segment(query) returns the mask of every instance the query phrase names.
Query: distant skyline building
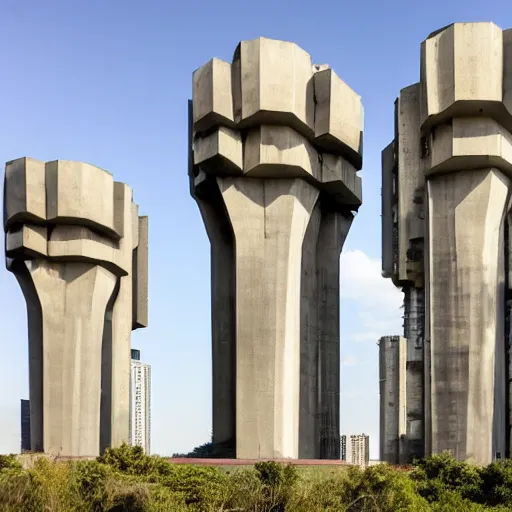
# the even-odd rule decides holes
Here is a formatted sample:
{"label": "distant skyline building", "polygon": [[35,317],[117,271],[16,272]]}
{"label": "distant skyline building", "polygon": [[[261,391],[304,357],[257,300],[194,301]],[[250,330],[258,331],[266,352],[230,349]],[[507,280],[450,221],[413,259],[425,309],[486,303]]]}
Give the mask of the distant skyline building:
{"label": "distant skyline building", "polygon": [[364,469],[369,466],[369,436],[363,433],[364,434],[352,435],[350,437],[350,448],[351,452],[350,463],[354,465],[357,465]]}
{"label": "distant skyline building", "polygon": [[132,446],[142,446],[146,454],[150,454],[151,420],[151,366],[140,361],[140,351],[132,348],[131,353],[130,413],[130,438]]}
{"label": "distant skyline building", "polygon": [[340,435],[340,460],[346,461],[347,459],[347,437],[346,435],[342,435],[341,437]]}
{"label": "distant skyline building", "polygon": [[406,462],[405,444],[403,440],[406,433],[407,414],[406,407],[406,379],[407,339],[402,336],[384,336],[379,339],[379,381],[380,407],[380,460],[392,464],[397,464]]}
{"label": "distant skyline building", "polygon": [[26,452],[31,450],[31,444],[30,421],[30,401],[26,399],[21,399],[21,453]]}

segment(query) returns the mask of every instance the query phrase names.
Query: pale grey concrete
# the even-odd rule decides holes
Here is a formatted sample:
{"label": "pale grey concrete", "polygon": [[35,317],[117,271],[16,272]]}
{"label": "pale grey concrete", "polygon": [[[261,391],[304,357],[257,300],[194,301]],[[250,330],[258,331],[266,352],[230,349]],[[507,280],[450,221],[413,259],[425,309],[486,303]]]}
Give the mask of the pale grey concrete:
{"label": "pale grey concrete", "polygon": [[194,73],[189,132],[191,146],[189,168],[191,191],[199,206],[211,244],[212,275],[213,432],[218,453],[239,458],[339,458],[339,255],[353,218],[361,203],[361,179],[356,175],[361,166],[362,110],[360,98],[327,66],[312,66],[310,55],[292,43],[262,38],[239,43],[231,65],[214,59]]}
{"label": "pale grey concrete", "polygon": [[129,414],[130,334],[133,327],[143,326],[147,321],[147,218],[139,218],[130,187],[114,181],[110,173],[89,164],[67,161],[41,162],[27,157],[6,163],[4,193],[4,220],[7,267],[18,279],[27,303],[29,338],[29,358],[32,450],[67,456],[96,456],[106,447],[128,442]]}
{"label": "pale grey concrete", "polygon": [[[393,183],[393,164],[388,147],[383,156],[384,195],[383,246],[387,251],[382,271],[405,291],[404,334],[407,339],[407,439],[410,458],[419,453],[435,453],[447,449],[460,459],[486,464],[509,453],[507,423],[509,393],[506,380],[505,306],[509,279],[505,274],[505,260],[510,258],[510,249],[505,239],[505,219],[510,209],[510,178],[512,174],[512,118],[509,101],[512,84],[511,35],[492,23],[456,23],[431,34],[422,44],[420,83],[402,90],[398,102],[394,148],[398,179]],[[388,219],[394,207],[397,211],[397,226]],[[388,191],[393,185],[398,187],[398,198]],[[400,262],[390,273],[390,259]]]}
{"label": "pale grey concrete", "polygon": [[406,390],[406,374],[407,342],[403,336],[384,336],[379,341],[379,376],[380,410],[380,461],[392,464],[398,464],[402,462],[405,454],[401,454],[401,441],[405,438],[407,431]]}

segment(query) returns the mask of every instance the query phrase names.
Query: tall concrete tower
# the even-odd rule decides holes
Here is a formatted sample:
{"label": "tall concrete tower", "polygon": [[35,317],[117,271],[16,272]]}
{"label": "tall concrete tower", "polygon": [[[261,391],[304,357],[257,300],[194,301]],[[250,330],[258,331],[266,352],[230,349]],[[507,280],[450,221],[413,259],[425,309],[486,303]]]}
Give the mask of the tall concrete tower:
{"label": "tall concrete tower", "polygon": [[361,166],[363,112],[359,96],[326,65],[312,65],[310,55],[293,43],[262,38],[239,43],[231,63],[214,59],[194,73],[190,133],[191,157],[190,168],[191,192],[199,206],[211,244],[213,369],[213,440],[223,454],[244,458],[291,457],[339,459],[339,256],[355,212],[361,204],[361,181],[356,172]]}
{"label": "tall concrete tower", "polygon": [[472,459],[483,465],[505,455],[507,433],[505,302],[512,281],[506,275],[505,260],[509,258],[507,217],[510,207],[510,178],[512,174],[512,31],[503,31],[492,23],[456,23],[431,34],[421,45],[421,82],[401,90],[397,103],[395,141],[383,152],[383,272],[405,291],[405,336],[408,340],[407,359],[407,431],[412,455],[450,450],[459,460]]}
{"label": "tall concrete tower", "polygon": [[66,161],[41,162],[30,158],[22,158],[6,163],[4,191],[4,217],[7,268],[16,275],[26,300],[28,312],[31,450],[71,456],[97,456],[103,448],[129,442],[130,336],[132,329],[147,325],[147,217],[138,217],[138,206],[132,202],[132,191],[127,185],[114,181],[110,173],[89,164]]}
{"label": "tall concrete tower", "polygon": [[380,404],[380,460],[392,464],[398,464],[406,461],[407,455],[404,451],[404,445],[403,440],[406,434],[406,340],[403,336],[384,336],[379,341],[379,382]]}

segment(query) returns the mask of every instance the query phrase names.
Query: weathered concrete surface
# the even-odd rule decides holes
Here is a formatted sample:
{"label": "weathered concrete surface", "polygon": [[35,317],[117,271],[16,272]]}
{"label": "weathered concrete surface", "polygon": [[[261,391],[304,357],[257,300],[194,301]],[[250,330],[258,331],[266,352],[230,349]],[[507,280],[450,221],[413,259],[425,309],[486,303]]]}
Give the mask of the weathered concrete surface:
{"label": "weathered concrete surface", "polygon": [[400,439],[406,435],[407,426],[406,421],[406,364],[407,340],[401,336],[384,336],[379,341],[380,423],[380,460],[392,464],[398,464],[402,462],[400,455]]}
{"label": "weathered concrete surface", "polygon": [[[510,177],[512,173],[512,120],[510,102],[512,84],[511,35],[492,23],[456,23],[431,34],[422,44],[420,84],[401,90],[396,117],[395,159],[398,163],[398,180],[393,181],[393,160],[389,147],[383,161],[383,215],[383,239],[386,250],[383,271],[405,292],[404,333],[407,338],[407,438],[410,458],[424,448],[426,454],[448,449],[459,459],[486,463],[505,454],[506,395],[505,390],[505,251],[504,218],[510,207]],[[398,197],[393,195],[393,187],[398,187]]]}
{"label": "weathered concrete surface", "polygon": [[260,457],[298,457],[300,329],[300,287],[302,242],[312,210],[318,197],[318,190],[302,180],[257,180],[234,178],[219,178],[219,184],[233,228],[235,239],[237,349],[236,353],[237,417],[237,456],[246,458],[255,453]]}
{"label": "weathered concrete surface", "polygon": [[305,237],[302,250],[301,313],[301,369],[299,458],[339,459],[340,444],[339,437],[340,350],[339,343],[339,260],[342,247],[349,230],[353,218],[351,214],[344,215],[331,209],[328,203],[318,201],[312,214]]}
{"label": "weathered concrete surface", "polygon": [[496,406],[504,412],[504,379],[496,380],[495,367],[497,361],[504,361],[504,344],[496,340],[503,340],[504,303],[498,301],[504,290],[504,267],[499,252],[503,220],[508,202],[509,180],[497,170],[489,170],[455,173],[428,180],[430,241],[430,302],[431,348],[432,447],[434,453],[449,449],[457,459],[472,459],[481,464],[491,463],[495,452],[505,453],[505,439],[504,424],[493,437],[495,414],[494,399],[500,397],[503,401]]}
{"label": "weathered concrete surface", "polygon": [[[310,56],[295,44],[262,38],[238,44],[228,78],[227,65],[210,63],[194,73],[194,96],[189,128],[190,146],[189,169],[191,192],[199,206],[211,244],[212,275],[213,431],[213,438],[219,454],[251,458],[339,457],[339,255],[354,214],[361,204],[361,181],[356,172],[361,166],[362,112],[359,96],[329,71],[316,87],[314,75],[329,67],[311,65]],[[234,124],[230,122],[225,91],[232,93]]]}
{"label": "weathered concrete surface", "polygon": [[[66,161],[43,162],[25,158],[6,163],[4,218],[7,267],[16,275],[27,302],[29,333],[31,424],[31,450],[66,456],[97,456],[104,448],[128,441],[130,340],[132,326],[140,326],[147,321],[147,227],[139,230],[139,217],[135,223],[131,189],[122,183],[115,183],[109,173],[89,164]],[[134,318],[133,293],[137,294],[137,319]],[[145,247],[138,253],[140,230]],[[137,279],[133,278],[133,267],[137,267]]]}

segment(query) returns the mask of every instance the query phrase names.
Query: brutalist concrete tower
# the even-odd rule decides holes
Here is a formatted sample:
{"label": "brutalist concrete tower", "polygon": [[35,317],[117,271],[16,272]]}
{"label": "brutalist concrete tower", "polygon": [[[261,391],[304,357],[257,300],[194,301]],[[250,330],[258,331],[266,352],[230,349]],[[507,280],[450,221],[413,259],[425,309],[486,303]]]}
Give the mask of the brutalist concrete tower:
{"label": "brutalist concrete tower", "polygon": [[31,450],[70,456],[96,456],[105,448],[129,441],[130,337],[132,329],[147,326],[147,217],[138,217],[138,207],[132,200],[132,191],[127,185],[114,181],[110,173],[89,164],[66,161],[41,162],[30,158],[22,158],[6,163],[4,191],[4,221],[7,268],[15,274],[26,299],[28,316],[31,429]]}
{"label": "brutalist concrete tower", "polygon": [[198,204],[211,242],[213,369],[213,437],[221,453],[242,458],[265,458],[270,457],[339,458],[339,256],[355,212],[361,204],[361,179],[356,175],[362,164],[362,110],[360,97],[326,65],[312,65],[310,55],[293,43],[262,38],[239,43],[231,63],[214,59],[194,73],[190,134],[191,156],[190,174],[192,194]]}
{"label": "brutalist concrete tower", "polygon": [[506,313],[506,300],[511,284],[504,264],[509,257],[507,215],[510,209],[510,181],[512,172],[512,30],[503,31],[493,23],[456,23],[431,34],[421,45],[421,82],[402,90],[397,101],[395,141],[383,152],[383,270],[405,293],[405,335],[408,339],[407,360],[407,427],[412,456],[450,450],[459,460],[471,459],[483,464],[505,456],[507,442]]}
{"label": "brutalist concrete tower", "polygon": [[399,464],[407,462],[406,443],[406,378],[406,339],[401,336],[384,336],[379,341],[379,383],[380,405],[380,461],[392,464]]}

